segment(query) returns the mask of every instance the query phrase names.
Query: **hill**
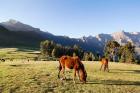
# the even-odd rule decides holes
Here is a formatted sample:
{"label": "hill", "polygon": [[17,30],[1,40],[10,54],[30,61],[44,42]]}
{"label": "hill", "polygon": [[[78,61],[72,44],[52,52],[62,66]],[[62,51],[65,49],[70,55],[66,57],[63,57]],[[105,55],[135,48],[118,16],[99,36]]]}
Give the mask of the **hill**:
{"label": "hill", "polygon": [[40,46],[40,42],[47,39],[50,40],[52,40],[57,43],[67,46],[71,46],[75,44],[76,44],[80,45],[83,49],[91,51],[94,51],[94,49],[89,45],[81,41],[83,40],[80,39],[70,38],[66,36],[56,36],[48,32],[41,31],[40,29],[36,28],[33,27],[22,23],[15,20],[10,20],[6,22],[2,22],[0,25],[0,35],[1,33],[0,39],[1,37],[0,43],[1,41],[0,47],[15,47],[20,46],[24,47],[22,46],[29,47],[38,47]]}
{"label": "hill", "polygon": [[17,31],[10,31],[4,27],[2,26],[0,26],[0,47],[17,47],[21,46],[25,47],[23,46],[30,47],[39,47],[40,41],[44,40],[46,38],[42,38],[41,35],[40,35],[36,33],[34,33],[34,31],[27,32],[25,31],[19,31],[21,32]]}
{"label": "hill", "polygon": [[67,36],[57,36],[52,34],[48,32],[41,31],[39,28],[35,28],[31,26],[20,22],[15,20],[8,20],[10,21],[0,23],[0,47],[18,47],[16,46],[32,47],[39,48],[40,42],[47,39],[50,40],[52,40],[57,43],[67,46],[71,46],[75,44],[76,44],[82,47],[84,50],[89,51],[95,52],[98,53],[102,53],[104,48],[105,43],[109,40],[114,40],[118,42],[122,45],[128,42],[128,41],[131,42],[138,48],[140,47],[140,32],[124,32],[126,31],[115,32],[111,34],[101,34],[94,36],[87,36],[89,37],[84,36],[80,38],[71,38]]}

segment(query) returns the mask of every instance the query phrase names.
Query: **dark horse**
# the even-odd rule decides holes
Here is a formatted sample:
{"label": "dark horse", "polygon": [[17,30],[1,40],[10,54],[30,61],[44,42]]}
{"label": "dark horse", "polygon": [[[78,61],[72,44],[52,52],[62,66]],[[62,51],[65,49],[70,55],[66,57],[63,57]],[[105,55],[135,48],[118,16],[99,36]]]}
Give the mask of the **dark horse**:
{"label": "dark horse", "polygon": [[80,81],[84,83],[86,83],[87,74],[85,68],[83,64],[78,57],[63,56],[59,59],[59,67],[58,78],[60,78],[60,72],[62,72],[64,80],[65,78],[66,80],[65,73],[65,69],[74,69],[74,75],[73,80],[75,84],[75,80],[76,74],[77,72]]}
{"label": "dark horse", "polygon": [[104,57],[104,58],[101,59],[101,66],[100,71],[102,68],[103,65],[104,67],[104,71],[108,71],[109,73],[108,61],[108,59]]}

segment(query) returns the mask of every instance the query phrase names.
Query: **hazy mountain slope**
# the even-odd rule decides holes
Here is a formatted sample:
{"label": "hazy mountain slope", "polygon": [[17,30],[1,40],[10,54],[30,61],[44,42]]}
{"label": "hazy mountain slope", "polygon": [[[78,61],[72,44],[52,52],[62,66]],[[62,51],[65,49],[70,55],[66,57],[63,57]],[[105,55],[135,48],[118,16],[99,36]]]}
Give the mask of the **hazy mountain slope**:
{"label": "hazy mountain slope", "polygon": [[27,46],[34,47],[39,47],[39,45],[40,41],[45,39],[44,37],[44,39],[36,33],[35,33],[32,31],[28,32],[22,31],[18,32],[20,31],[10,31],[2,26],[0,26],[0,46],[12,47],[13,45],[13,47],[16,46],[25,46],[29,47]]}
{"label": "hazy mountain slope", "polygon": [[38,47],[40,46],[40,42],[47,39],[49,40],[53,40],[55,42],[66,46],[68,45],[72,46],[72,45],[76,44],[80,46],[85,50],[87,51],[91,51],[99,53],[102,53],[104,48],[105,43],[109,40],[115,40],[119,42],[120,44],[124,44],[128,42],[129,41],[133,43],[136,47],[139,47],[140,45],[140,32],[133,32],[133,33],[121,31],[119,32],[115,32],[111,34],[100,34],[96,36],[91,36],[85,37],[85,36],[81,38],[77,39],[73,38],[70,38],[66,36],[57,36],[52,34],[48,32],[44,32],[37,28],[35,28],[29,25],[27,25],[15,20],[8,20],[10,21],[0,23],[0,46],[4,46],[8,47],[13,46],[13,47],[15,46]]}
{"label": "hazy mountain slope", "polygon": [[118,41],[120,44],[124,44],[128,42],[132,42],[136,47],[139,47],[140,45],[140,32],[126,32],[122,31],[120,32],[116,32],[111,35],[112,36],[114,40]]}
{"label": "hazy mountain slope", "polygon": [[[57,43],[59,43],[66,46],[68,45],[73,46],[71,45],[77,44],[81,46],[84,50],[94,51],[94,48],[91,47],[92,45],[87,44],[83,42],[82,41],[81,39],[77,39],[71,38],[64,36],[56,36],[48,32],[39,31],[41,30],[36,28],[35,28],[31,26],[27,25],[15,20],[10,20],[6,22],[2,22],[0,25],[2,25],[0,26],[6,29],[4,34],[3,32],[2,34],[2,30],[4,29],[0,29],[1,38],[2,36],[3,38],[1,39],[1,43],[3,40],[4,44],[3,42],[0,46],[28,46],[39,47],[39,43],[43,40],[49,39],[47,40],[52,40]],[[9,35],[10,35],[10,37],[6,36]]]}
{"label": "hazy mountain slope", "polygon": [[25,24],[22,23],[18,21],[11,19],[9,21],[3,22],[0,24],[9,30],[12,31],[39,31],[40,29],[32,27],[32,26]]}

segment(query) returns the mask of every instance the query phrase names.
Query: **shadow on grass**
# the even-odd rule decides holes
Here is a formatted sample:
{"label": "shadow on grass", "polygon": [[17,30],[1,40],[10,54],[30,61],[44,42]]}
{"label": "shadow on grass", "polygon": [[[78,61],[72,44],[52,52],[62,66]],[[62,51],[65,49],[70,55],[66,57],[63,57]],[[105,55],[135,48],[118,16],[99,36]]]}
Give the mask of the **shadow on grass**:
{"label": "shadow on grass", "polygon": [[[115,80],[102,80],[100,81],[87,81],[86,85],[87,84],[97,84],[110,85],[133,85],[140,86],[140,81],[129,81]],[[79,84],[80,84],[80,83],[79,82]]]}
{"label": "shadow on grass", "polygon": [[111,72],[108,73],[133,73],[138,74],[136,73],[140,74],[140,70],[128,70],[116,69],[111,69]]}
{"label": "shadow on grass", "polygon": [[20,52],[32,52],[40,50],[38,49],[40,48],[30,47],[17,47],[17,50],[15,51]]}
{"label": "shadow on grass", "polygon": [[17,67],[21,67],[23,65],[10,65],[8,66]]}
{"label": "shadow on grass", "polygon": [[26,67],[30,65],[28,64],[21,64],[23,65],[19,64],[13,64],[8,66],[15,67]]}
{"label": "shadow on grass", "polygon": [[[132,81],[118,80],[87,80],[86,84],[96,84],[109,85],[131,85],[140,86],[140,81]],[[72,81],[74,79],[68,78],[67,77],[66,82]],[[78,80],[76,83],[77,84],[84,84]],[[63,79],[63,81],[64,81],[64,80]]]}

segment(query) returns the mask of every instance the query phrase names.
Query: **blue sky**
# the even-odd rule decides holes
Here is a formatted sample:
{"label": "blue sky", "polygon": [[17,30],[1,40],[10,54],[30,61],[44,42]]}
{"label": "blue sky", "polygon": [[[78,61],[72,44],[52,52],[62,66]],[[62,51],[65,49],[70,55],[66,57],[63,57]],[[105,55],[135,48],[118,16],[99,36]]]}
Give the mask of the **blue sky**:
{"label": "blue sky", "polygon": [[94,36],[100,33],[111,33],[122,30],[123,29],[127,32],[134,32],[132,31],[139,32],[140,30],[140,0],[0,0],[0,22],[6,21],[10,19],[14,19],[33,26],[41,29],[42,30],[47,31],[56,35],[64,35],[77,38],[84,36],[94,35],[92,36]]}

